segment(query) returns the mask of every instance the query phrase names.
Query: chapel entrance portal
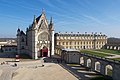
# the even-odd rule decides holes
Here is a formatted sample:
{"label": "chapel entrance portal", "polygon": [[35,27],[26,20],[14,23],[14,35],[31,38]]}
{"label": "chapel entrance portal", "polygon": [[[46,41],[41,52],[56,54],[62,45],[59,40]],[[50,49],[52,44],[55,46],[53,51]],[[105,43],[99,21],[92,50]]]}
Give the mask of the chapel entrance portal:
{"label": "chapel entrance portal", "polygon": [[42,52],[42,57],[48,57],[48,48],[47,47],[43,47]]}

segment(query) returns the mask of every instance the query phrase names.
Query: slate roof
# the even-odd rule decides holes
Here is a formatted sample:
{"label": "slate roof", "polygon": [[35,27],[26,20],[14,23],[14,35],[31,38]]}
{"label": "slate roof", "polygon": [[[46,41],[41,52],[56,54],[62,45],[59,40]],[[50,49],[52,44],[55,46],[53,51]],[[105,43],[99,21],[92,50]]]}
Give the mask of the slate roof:
{"label": "slate roof", "polygon": [[41,18],[42,14],[36,18],[36,19],[37,24],[40,18]]}

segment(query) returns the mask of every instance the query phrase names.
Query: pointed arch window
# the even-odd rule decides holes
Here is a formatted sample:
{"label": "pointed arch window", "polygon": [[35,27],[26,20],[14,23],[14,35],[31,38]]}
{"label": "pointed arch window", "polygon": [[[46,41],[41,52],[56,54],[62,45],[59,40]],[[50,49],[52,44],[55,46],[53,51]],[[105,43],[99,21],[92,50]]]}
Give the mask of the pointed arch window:
{"label": "pointed arch window", "polygon": [[24,38],[23,37],[21,41],[24,42],[25,42]]}

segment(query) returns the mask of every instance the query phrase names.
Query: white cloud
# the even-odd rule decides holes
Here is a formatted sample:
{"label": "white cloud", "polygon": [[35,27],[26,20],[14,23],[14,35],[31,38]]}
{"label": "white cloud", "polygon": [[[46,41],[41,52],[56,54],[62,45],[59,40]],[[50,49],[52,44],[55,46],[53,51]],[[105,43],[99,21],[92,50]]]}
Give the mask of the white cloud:
{"label": "white cloud", "polygon": [[84,17],[96,22],[100,24],[104,25],[106,24],[97,18],[92,16],[87,15],[83,15]]}

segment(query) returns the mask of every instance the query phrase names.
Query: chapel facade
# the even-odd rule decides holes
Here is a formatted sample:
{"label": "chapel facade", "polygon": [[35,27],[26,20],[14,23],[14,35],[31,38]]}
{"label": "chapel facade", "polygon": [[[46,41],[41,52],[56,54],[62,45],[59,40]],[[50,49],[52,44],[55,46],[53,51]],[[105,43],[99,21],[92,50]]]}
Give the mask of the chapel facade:
{"label": "chapel facade", "polygon": [[36,16],[34,16],[33,23],[26,29],[26,33],[25,34],[22,30],[18,29],[17,32],[17,54],[29,54],[27,55],[31,56],[32,59],[38,59],[40,57],[51,57],[49,56],[54,55],[54,26],[52,21],[52,17],[51,16],[49,24],[48,22],[45,15],[44,10],[42,10],[42,14],[36,18]]}

